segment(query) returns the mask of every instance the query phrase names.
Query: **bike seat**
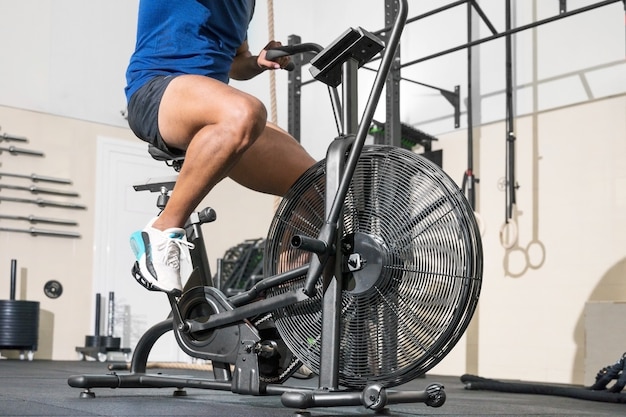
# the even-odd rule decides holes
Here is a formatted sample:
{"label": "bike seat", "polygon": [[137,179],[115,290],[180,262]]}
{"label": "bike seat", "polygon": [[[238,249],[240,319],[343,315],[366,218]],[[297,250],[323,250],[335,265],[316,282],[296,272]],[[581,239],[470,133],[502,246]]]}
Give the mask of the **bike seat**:
{"label": "bike seat", "polygon": [[163,161],[169,166],[173,168],[176,172],[180,172],[185,158],[185,151],[179,150],[168,150],[166,151],[149,144],[148,151],[152,158],[158,161]]}
{"label": "bike seat", "polygon": [[165,151],[154,146],[149,144],[148,150],[149,154],[156,160],[161,161],[180,161],[184,160],[185,156],[185,151]]}

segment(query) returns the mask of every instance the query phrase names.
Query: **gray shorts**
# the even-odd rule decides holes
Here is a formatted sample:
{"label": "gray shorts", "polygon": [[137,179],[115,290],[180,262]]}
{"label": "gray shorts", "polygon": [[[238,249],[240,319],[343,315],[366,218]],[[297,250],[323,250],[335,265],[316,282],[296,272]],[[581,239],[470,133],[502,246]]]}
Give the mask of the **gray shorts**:
{"label": "gray shorts", "polygon": [[162,137],[158,127],[158,113],[161,100],[165,90],[169,84],[174,78],[174,76],[155,76],[133,94],[128,104],[128,122],[131,129],[136,136],[159,149],[170,153],[183,155],[184,151],[168,147]]}

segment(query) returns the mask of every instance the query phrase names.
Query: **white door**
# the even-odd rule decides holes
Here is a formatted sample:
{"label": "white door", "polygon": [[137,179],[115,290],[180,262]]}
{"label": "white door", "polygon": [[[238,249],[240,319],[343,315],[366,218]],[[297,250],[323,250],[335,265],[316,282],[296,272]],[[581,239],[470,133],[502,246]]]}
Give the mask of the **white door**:
{"label": "white door", "polygon": [[[147,191],[136,192],[133,188],[134,184],[143,183],[146,179],[173,176],[177,173],[163,163],[153,160],[147,152],[147,145],[139,140],[135,142],[110,138],[98,137],[97,153],[96,202],[94,241],[94,278],[93,310],[95,315],[95,294],[100,292],[103,306],[108,304],[109,292],[113,292],[115,302],[114,337],[122,337],[122,347],[130,347],[133,351],[138,340],[147,329],[166,318],[169,312],[168,296],[159,292],[150,292],[139,285],[130,274],[134,259],[129,243],[131,233],[144,227],[149,220],[159,213],[156,205],[158,194]],[[155,344],[150,356],[150,361],[187,361],[188,357],[177,346],[172,332],[168,332]],[[103,307],[103,316],[100,335],[106,335],[108,330],[108,307]]]}

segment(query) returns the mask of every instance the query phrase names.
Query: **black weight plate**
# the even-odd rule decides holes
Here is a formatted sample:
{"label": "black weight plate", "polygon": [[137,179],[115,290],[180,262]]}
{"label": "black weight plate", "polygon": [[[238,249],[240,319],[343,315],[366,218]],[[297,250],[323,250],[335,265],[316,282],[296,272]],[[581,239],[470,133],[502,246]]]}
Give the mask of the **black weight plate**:
{"label": "black weight plate", "polygon": [[53,280],[49,280],[44,286],[44,294],[48,297],[54,299],[60,297],[63,291],[63,289],[62,285],[59,281]]}

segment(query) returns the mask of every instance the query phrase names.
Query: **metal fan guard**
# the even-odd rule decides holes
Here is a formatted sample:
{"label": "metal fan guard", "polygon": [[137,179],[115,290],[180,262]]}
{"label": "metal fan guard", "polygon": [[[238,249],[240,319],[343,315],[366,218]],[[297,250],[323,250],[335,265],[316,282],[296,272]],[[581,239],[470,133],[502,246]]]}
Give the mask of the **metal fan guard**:
{"label": "metal fan guard", "polygon": [[[445,357],[463,335],[477,304],[482,278],[482,244],[473,211],[457,186],[439,167],[411,151],[389,146],[365,146],[355,172],[344,205],[342,242],[343,252],[367,252],[364,269],[342,275],[342,309],[341,313],[339,383],[344,387],[359,388],[375,382],[387,387],[403,384],[425,373]],[[325,162],[320,161],[303,175],[280,203],[269,230],[264,257],[266,276],[282,273],[308,263],[312,254],[290,246],[291,237],[296,234],[317,237],[324,221]],[[322,311],[321,305],[322,283],[319,279],[317,296],[273,312],[276,326],[287,345],[300,360],[316,373],[320,370]],[[304,286],[304,275],[266,293],[269,297]]]}

